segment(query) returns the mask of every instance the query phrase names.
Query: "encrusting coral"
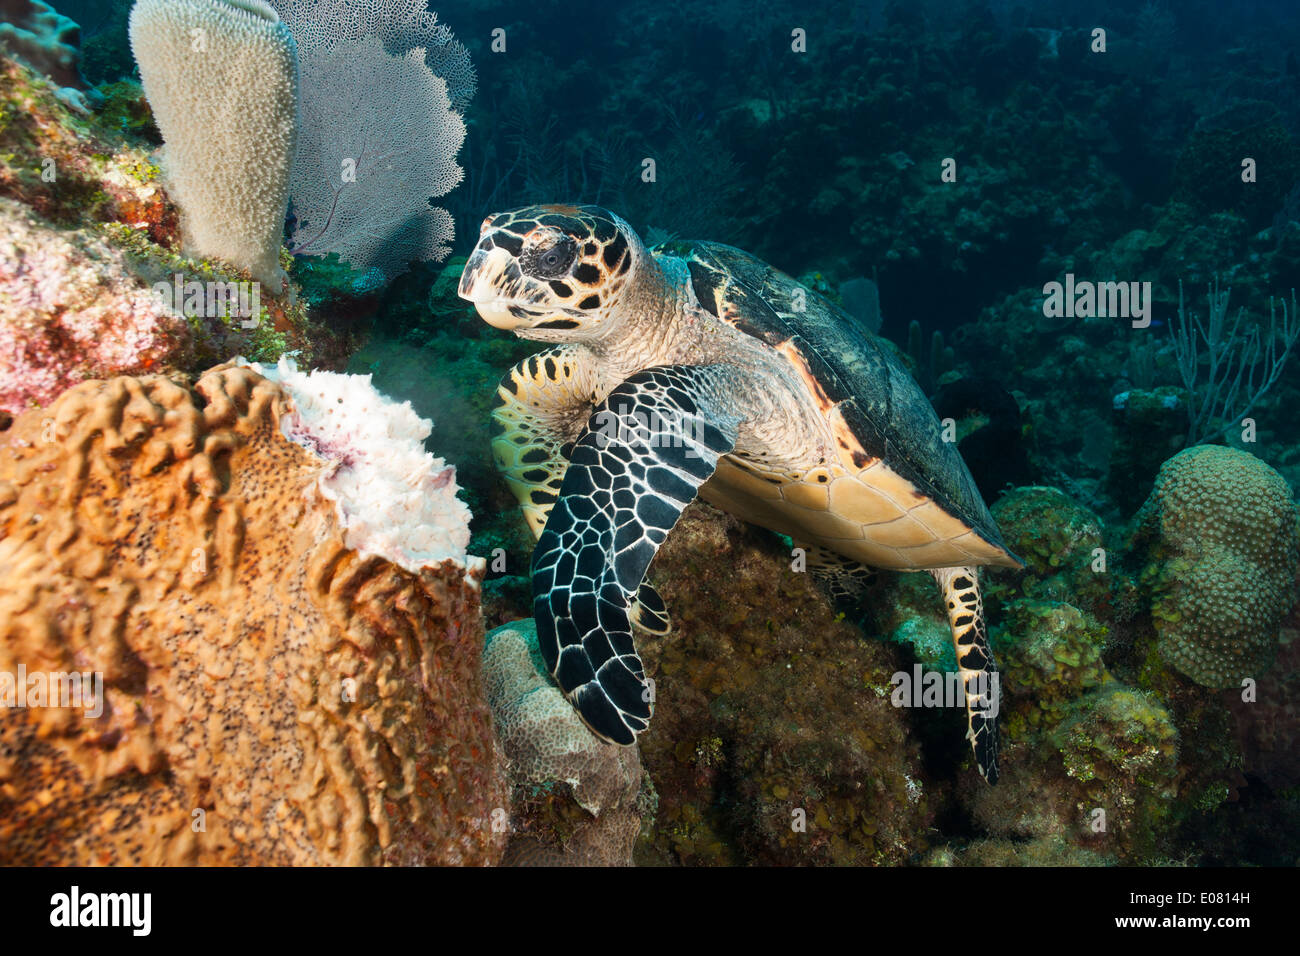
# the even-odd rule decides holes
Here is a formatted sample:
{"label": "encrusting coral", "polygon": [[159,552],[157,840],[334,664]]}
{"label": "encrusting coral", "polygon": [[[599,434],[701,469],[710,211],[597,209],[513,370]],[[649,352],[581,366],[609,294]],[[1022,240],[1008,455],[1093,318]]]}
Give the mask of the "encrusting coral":
{"label": "encrusting coral", "polygon": [[82,113],[90,111],[84,90],[88,85],[79,70],[80,50],[80,27],[71,19],[59,13],[43,0],[0,0],[0,46],[6,46],[35,69],[46,74],[59,87],[58,96],[68,106]]}
{"label": "encrusting coral", "polygon": [[1138,544],[1150,541],[1150,563],[1143,576],[1155,595],[1152,610],[1161,658],[1179,672],[1207,688],[1237,687],[1244,678],[1257,678],[1271,666],[1278,644],[1279,625],[1296,598],[1295,581],[1300,559],[1300,539],[1297,534],[1297,510],[1286,482],[1270,467],[1250,453],[1220,446],[1200,445],[1180,452],[1162,466],[1154,489],[1139,515]]}
{"label": "encrusting coral", "polygon": [[288,182],[297,140],[298,77],[296,47],[287,29],[273,9],[260,0],[139,0],[130,14],[130,37],[146,94],[165,143],[162,162],[168,189],[182,211],[183,243],[191,254],[222,259],[248,271],[275,295],[282,291],[284,276],[279,257],[288,198]]}
{"label": "encrusting coral", "polygon": [[[159,375],[89,382],[70,388],[48,409],[25,412],[0,439],[0,694],[13,697],[0,724],[0,862],[11,864],[349,864],[490,863],[499,860],[505,838],[490,825],[509,799],[481,686],[480,559],[456,558],[467,531],[445,500],[455,495],[455,480],[421,448],[419,428],[359,382],[297,375],[282,365],[279,385],[249,368],[225,364],[191,385]],[[327,482],[372,466],[364,450],[386,435],[412,488],[444,500],[413,516],[397,502],[388,517],[415,525],[385,537],[375,528],[392,487],[363,479],[330,501]],[[407,568],[370,549],[398,551]]]}
{"label": "encrusting coral", "polygon": [[628,865],[647,805],[641,794],[643,776],[638,749],[602,742],[584,725],[571,704],[549,678],[538,648],[535,625],[531,618],[497,628],[487,635],[483,659],[484,685],[507,764],[507,772],[515,793],[516,820],[511,820],[513,833],[505,858],[507,863],[559,865]]}
{"label": "encrusting coral", "polygon": [[165,309],[135,275],[125,253],[92,229],[56,230],[19,203],[0,196],[0,411],[17,414],[32,404],[47,404],[67,387],[89,378],[148,372],[183,360],[191,345],[191,331],[185,319]]}
{"label": "encrusting coral", "polygon": [[997,787],[958,786],[963,800],[976,823],[997,840],[1051,840],[1099,854],[1099,860],[1143,860],[1170,846],[1179,821],[1173,800],[1187,796],[1179,790],[1179,736],[1173,715],[1154,695],[1125,686],[1113,678],[1101,664],[1086,625],[1076,609],[1063,605],[1055,612],[1063,624],[1059,634],[1044,634],[1024,650],[999,644],[1005,676],[1002,718],[1005,772]]}

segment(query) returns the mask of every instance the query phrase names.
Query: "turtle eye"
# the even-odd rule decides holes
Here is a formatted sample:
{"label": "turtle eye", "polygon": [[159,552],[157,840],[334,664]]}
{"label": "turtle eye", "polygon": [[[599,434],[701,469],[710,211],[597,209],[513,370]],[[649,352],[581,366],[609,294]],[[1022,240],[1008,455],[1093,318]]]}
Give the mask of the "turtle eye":
{"label": "turtle eye", "polygon": [[541,278],[552,279],[565,274],[576,256],[576,244],[572,238],[566,236],[547,247],[539,248],[532,258],[528,271]]}

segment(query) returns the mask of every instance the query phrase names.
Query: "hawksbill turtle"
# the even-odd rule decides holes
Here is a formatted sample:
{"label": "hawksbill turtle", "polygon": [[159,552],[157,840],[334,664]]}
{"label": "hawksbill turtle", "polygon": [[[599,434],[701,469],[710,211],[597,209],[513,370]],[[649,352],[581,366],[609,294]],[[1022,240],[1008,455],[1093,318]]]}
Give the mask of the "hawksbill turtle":
{"label": "hawksbill turtle", "polygon": [[654,700],[632,634],[670,631],[665,605],[646,580],[647,568],[682,512],[696,496],[743,519],[790,536],[805,552],[807,564],[841,593],[852,592],[872,568],[930,571],[943,592],[965,692],[969,736],[979,771],[990,783],[997,779],[996,666],[987,637],[976,567],[1023,565],[1007,548],[955,445],[943,440],[941,424],[916,382],[892,351],[848,314],[768,264],[736,248],[707,241],[669,242],[649,250],[625,220],[596,205],[535,205],[487,216],[460,279],[459,292],[490,325],[553,346],[521,362],[502,380],[494,413],[493,453],[536,539],[531,570],[539,648],[553,677],[595,734],[626,746],[648,727]]}

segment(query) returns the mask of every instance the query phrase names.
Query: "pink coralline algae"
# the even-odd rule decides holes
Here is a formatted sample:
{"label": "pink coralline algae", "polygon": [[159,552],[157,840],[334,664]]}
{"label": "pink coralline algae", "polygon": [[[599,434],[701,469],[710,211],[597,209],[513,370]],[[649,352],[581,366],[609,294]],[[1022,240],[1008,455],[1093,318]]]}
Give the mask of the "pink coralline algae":
{"label": "pink coralline algae", "polygon": [[21,204],[0,198],[0,410],[14,416],[29,407],[47,405],[66,388],[87,379],[155,371],[174,360],[190,343],[190,330],[185,320],[161,307],[128,266],[125,255],[92,229],[54,230]]}

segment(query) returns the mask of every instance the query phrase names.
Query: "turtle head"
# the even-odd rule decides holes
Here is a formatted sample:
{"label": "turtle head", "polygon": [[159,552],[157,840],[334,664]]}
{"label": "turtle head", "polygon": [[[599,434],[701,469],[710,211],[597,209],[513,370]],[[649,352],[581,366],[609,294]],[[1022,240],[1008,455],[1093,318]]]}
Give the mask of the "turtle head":
{"label": "turtle head", "polygon": [[649,254],[631,227],[619,217],[598,206],[536,205],[488,216],[482,224],[479,240],[462,273],[458,294],[475,305],[480,315],[494,327],[515,331],[520,337],[546,341],[572,342],[600,337],[618,322],[621,296]]}

